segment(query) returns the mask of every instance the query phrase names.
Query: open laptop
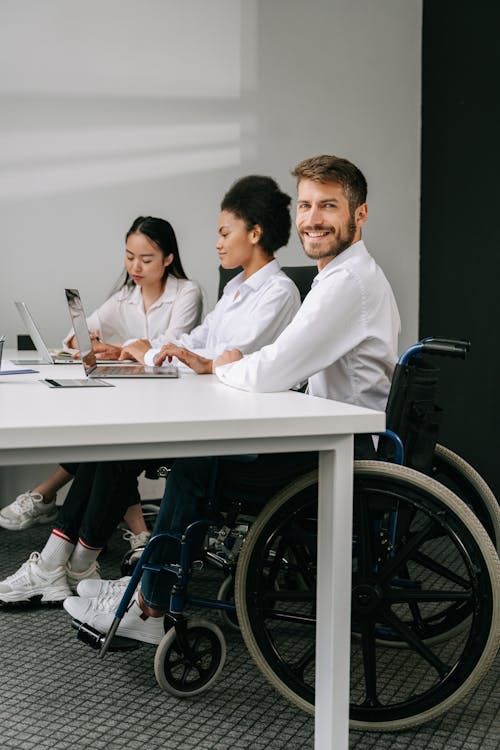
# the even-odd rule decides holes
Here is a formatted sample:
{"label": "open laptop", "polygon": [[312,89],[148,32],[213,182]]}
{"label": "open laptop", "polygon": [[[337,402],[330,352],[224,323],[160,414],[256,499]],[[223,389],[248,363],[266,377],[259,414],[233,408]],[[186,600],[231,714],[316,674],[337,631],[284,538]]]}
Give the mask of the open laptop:
{"label": "open laptop", "polygon": [[157,367],[150,367],[139,364],[98,364],[95,353],[92,348],[92,344],[88,330],[86,317],[78,290],[74,289],[65,289],[68,307],[86,376],[90,378],[178,378],[178,368],[172,365]]}
{"label": "open laptop", "polygon": [[80,362],[72,359],[70,354],[66,355],[58,355],[52,354],[46,345],[38,328],[27,306],[24,302],[16,301],[14,304],[30,336],[37,351],[38,355],[37,359],[28,358],[22,359],[12,360],[13,364],[20,365],[64,364],[79,364]]}

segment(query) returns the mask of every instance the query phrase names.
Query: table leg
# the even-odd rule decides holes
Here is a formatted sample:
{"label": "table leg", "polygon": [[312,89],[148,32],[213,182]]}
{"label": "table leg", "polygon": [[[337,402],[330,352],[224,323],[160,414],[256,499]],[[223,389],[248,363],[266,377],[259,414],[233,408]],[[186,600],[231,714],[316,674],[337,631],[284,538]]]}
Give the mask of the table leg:
{"label": "table leg", "polygon": [[315,714],[315,750],[348,750],[350,626],[352,551],[353,437],[344,435],[337,440],[334,450],[321,452],[319,459],[318,563],[317,594]]}

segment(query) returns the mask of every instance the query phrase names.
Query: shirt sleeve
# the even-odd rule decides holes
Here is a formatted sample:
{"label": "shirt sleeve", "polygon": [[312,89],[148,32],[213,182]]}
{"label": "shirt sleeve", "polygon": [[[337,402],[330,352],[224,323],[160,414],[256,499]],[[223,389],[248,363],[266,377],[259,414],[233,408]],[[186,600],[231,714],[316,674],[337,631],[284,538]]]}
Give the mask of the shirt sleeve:
{"label": "shirt sleeve", "polygon": [[214,314],[214,310],[207,315],[202,323],[189,332],[176,337],[170,337],[166,335],[162,335],[154,340],[152,348],[146,352],[144,359],[146,365],[150,366],[154,366],[154,360],[164,344],[172,343],[198,353],[203,352],[207,343],[208,337]]}
{"label": "shirt sleeve", "polygon": [[144,360],[146,365],[153,366],[155,358],[163,346],[171,342],[190,348],[194,348],[186,343],[178,343],[188,340],[199,331],[205,328],[206,319],[202,325],[197,325],[201,317],[202,305],[202,297],[200,288],[195,284],[190,284],[176,297],[168,327],[163,333],[152,341],[152,347],[145,353]]}
{"label": "shirt sleeve", "polygon": [[343,269],[325,284],[317,284],[306,298],[300,309],[292,321],[273,344],[266,346],[236,362],[216,368],[216,375],[225,384],[244,390],[258,392],[270,392],[287,390],[334,363],[363,340],[365,333],[363,310],[363,294],[359,279]]}
{"label": "shirt sleeve", "polygon": [[192,330],[199,322],[201,315],[202,303],[201,291],[197,284],[191,283],[184,287],[176,297],[173,303],[173,307],[168,326],[161,338],[171,341],[179,336]]}

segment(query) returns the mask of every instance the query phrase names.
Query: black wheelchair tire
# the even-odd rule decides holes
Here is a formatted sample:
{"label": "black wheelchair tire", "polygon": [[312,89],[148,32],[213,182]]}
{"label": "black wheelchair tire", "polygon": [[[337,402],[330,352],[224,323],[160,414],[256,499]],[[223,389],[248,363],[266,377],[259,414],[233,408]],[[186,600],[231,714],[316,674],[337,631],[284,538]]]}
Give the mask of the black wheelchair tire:
{"label": "black wheelchair tire", "polygon": [[[425,678],[404,695],[379,700],[379,695],[351,697],[351,728],[364,730],[393,731],[415,726],[435,718],[452,707],[478,685],[494,659],[500,642],[500,563],[487,533],[469,508],[447,488],[427,476],[407,468],[376,461],[357,461],[354,468],[355,503],[358,507],[358,526],[362,525],[362,515],[398,502],[402,509],[401,515],[418,520],[425,532],[408,531],[408,541],[401,541],[400,564],[403,568],[404,554],[410,555],[406,563],[414,566],[413,553],[423,568],[435,566],[438,579],[446,582],[450,572],[440,560],[432,561],[424,545],[444,546],[460,561],[461,576],[455,575],[458,591],[424,591],[423,596],[445,596],[471,598],[473,614],[466,629],[457,638],[461,639],[452,666],[446,664],[438,654],[447,652],[448,643],[436,646],[423,641],[404,622],[401,629],[414,647],[400,652],[389,651],[376,635],[373,625],[384,621],[378,612],[373,615],[371,624],[354,633],[351,664],[359,668],[358,650],[364,653],[360,667],[367,692],[371,690],[372,670],[367,643],[381,662],[385,660],[389,669],[399,669],[399,662],[415,661]],[[317,472],[312,472],[287,486],[268,503],[249,532],[238,563],[235,592],[238,617],[245,642],[258,667],[276,689],[300,708],[310,713],[314,711],[314,650],[315,631],[314,590],[308,602],[304,592],[290,593],[290,611],[283,610],[287,592],[275,594],[281,555],[291,537],[290,546],[313,549],[313,544],[296,541],[297,530],[289,531],[295,513],[297,529],[310,525],[314,509]],[[303,639],[306,644],[299,658],[287,656],[286,649]],[[396,619],[390,606],[381,601],[380,608],[391,623]],[[434,678],[426,659],[434,659],[443,673]],[[312,552],[301,576],[306,580],[314,563]],[[388,583],[387,600],[401,591]],[[371,506],[364,512],[360,504],[363,496]],[[299,599],[302,609],[299,615],[294,607]],[[282,653],[279,627],[284,631]],[[276,611],[274,602],[278,602],[283,609]],[[359,617],[356,613],[353,617],[353,627]],[[420,533],[422,549],[418,549]]]}
{"label": "black wheelchair tire", "polygon": [[500,555],[500,507],[494,493],[480,474],[463,458],[443,445],[437,444],[435,448],[432,472],[432,477],[449,488],[468,505],[478,518],[488,533],[499,555]]}

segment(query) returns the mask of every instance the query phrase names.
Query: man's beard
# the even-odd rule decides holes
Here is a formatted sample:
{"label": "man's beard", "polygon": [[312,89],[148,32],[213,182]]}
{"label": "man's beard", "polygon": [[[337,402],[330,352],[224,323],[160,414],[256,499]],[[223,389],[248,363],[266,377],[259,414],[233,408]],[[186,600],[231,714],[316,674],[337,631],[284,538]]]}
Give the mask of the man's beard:
{"label": "man's beard", "polygon": [[[356,231],[356,225],[352,219],[345,231],[340,230],[340,233],[331,227],[313,226],[303,230],[298,234],[306,254],[309,258],[316,260],[327,258],[334,258],[352,245]],[[319,242],[308,241],[308,247],[306,247],[306,241],[302,234],[306,231],[324,231],[329,230],[333,235],[331,240],[328,244]]]}

